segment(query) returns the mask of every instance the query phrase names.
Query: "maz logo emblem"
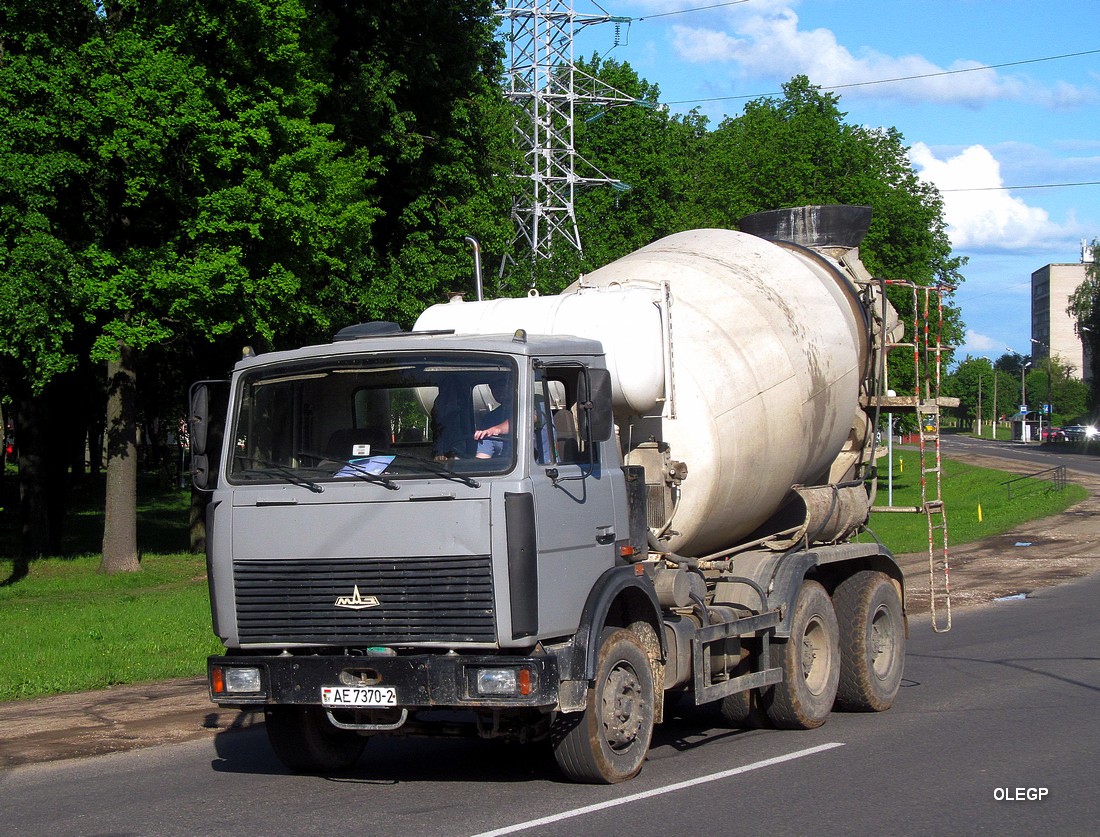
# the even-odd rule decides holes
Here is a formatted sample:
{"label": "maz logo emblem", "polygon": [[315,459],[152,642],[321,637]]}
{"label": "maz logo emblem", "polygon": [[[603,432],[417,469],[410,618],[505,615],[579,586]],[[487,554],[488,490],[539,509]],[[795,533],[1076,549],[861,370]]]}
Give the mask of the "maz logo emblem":
{"label": "maz logo emblem", "polygon": [[372,595],[366,596],[361,595],[357,585],[355,585],[352,596],[338,596],[335,602],[335,607],[359,610],[380,606],[380,602],[378,598]]}

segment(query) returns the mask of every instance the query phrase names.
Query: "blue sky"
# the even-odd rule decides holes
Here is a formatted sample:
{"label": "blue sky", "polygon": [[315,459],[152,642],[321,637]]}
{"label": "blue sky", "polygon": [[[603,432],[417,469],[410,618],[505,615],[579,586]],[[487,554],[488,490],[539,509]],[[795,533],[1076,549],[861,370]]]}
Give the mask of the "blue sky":
{"label": "blue sky", "polygon": [[[915,170],[942,190],[954,254],[970,258],[956,299],[968,328],[961,354],[997,357],[1011,346],[1026,354],[1030,336],[1030,273],[1047,263],[1079,262],[1082,242],[1100,237],[1100,132],[1100,0],[801,0],[744,0],[706,9],[718,0],[575,0],[578,15],[608,15],[631,19],[615,28],[611,23],[583,27],[575,42],[578,57],[596,53],[630,63],[642,77],[661,88],[661,98],[677,113],[696,107],[714,123],[740,113],[746,99],[781,93],[780,85],[798,73],[837,94],[849,122],[875,127],[896,127],[904,136]],[[915,76],[926,78],[871,84],[865,83]]]}

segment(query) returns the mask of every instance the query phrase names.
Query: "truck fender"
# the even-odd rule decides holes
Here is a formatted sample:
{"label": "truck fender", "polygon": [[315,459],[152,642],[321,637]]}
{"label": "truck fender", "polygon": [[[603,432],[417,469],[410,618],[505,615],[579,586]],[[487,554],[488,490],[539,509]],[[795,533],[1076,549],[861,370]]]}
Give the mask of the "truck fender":
{"label": "truck fender", "polygon": [[618,601],[627,608],[628,622],[645,621],[651,624],[660,643],[661,660],[667,657],[660,607],[652,581],[644,574],[638,575],[637,570],[641,565],[612,567],[600,576],[590,592],[582,613],[580,624],[573,639],[574,650],[571,671],[563,674],[563,679],[590,681],[595,678],[600,638],[615,605]]}
{"label": "truck fender", "polygon": [[750,578],[768,592],[768,605],[781,610],[781,622],[776,626],[774,635],[778,638],[790,637],[790,618],[803,581],[810,572],[831,591],[844,578],[862,569],[875,569],[883,572],[902,586],[903,576],[900,568],[888,550],[875,544],[838,544],[805,550],[792,551],[777,557],[771,557],[753,562],[752,566],[740,566],[736,568],[740,574]]}

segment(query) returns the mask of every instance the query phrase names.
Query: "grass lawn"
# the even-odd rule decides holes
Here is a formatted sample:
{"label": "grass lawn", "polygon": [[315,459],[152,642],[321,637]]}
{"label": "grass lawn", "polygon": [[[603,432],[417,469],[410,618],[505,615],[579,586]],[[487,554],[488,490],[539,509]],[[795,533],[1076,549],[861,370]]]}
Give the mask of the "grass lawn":
{"label": "grass lawn", "polygon": [[6,473],[4,483],[4,505],[0,513],[0,701],[106,687],[111,685],[204,674],[206,656],[222,649],[212,632],[204,556],[187,553],[190,490],[169,487],[163,478],[143,474],[139,486],[138,531],[142,571],[108,576],[99,572],[104,478],[87,477],[73,490],[61,546],[65,555],[31,560],[27,576],[11,584],[2,584],[15,573],[19,528],[14,471]]}
{"label": "grass lawn", "polygon": [[0,588],[0,701],[106,687],[111,685],[204,674],[206,656],[222,648],[212,633],[204,557],[183,553],[142,556],[142,572],[108,576],[98,571],[100,555],[32,561],[29,575],[16,584]]}
{"label": "grass lawn", "polygon": [[[950,547],[1005,532],[1024,522],[1058,513],[1086,497],[1088,493],[1083,487],[1070,483],[1061,491],[1055,490],[1048,478],[1013,482],[1011,498],[1006,481],[1015,479],[1016,475],[944,459],[942,485]],[[895,553],[927,551],[928,531],[924,514],[885,513],[872,511],[869,526],[879,540]],[[919,460],[916,450],[894,450],[893,504],[897,506],[918,505],[920,501]],[[880,480],[876,506],[887,504],[886,464],[884,459],[880,464]]]}

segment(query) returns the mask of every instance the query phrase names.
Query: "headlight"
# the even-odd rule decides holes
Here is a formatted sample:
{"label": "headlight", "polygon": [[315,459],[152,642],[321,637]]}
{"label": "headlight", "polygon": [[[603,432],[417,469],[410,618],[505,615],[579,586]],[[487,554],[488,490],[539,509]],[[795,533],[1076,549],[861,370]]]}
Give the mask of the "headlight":
{"label": "headlight", "polygon": [[531,694],[532,688],[532,678],[530,670],[526,668],[506,668],[504,669],[479,669],[476,673],[476,686],[478,694],[485,695],[519,695],[523,696]]}
{"label": "headlight", "polygon": [[214,666],[210,672],[211,693],[215,695],[234,694],[254,694],[262,691],[262,683],[261,670],[256,667],[234,667]]}

